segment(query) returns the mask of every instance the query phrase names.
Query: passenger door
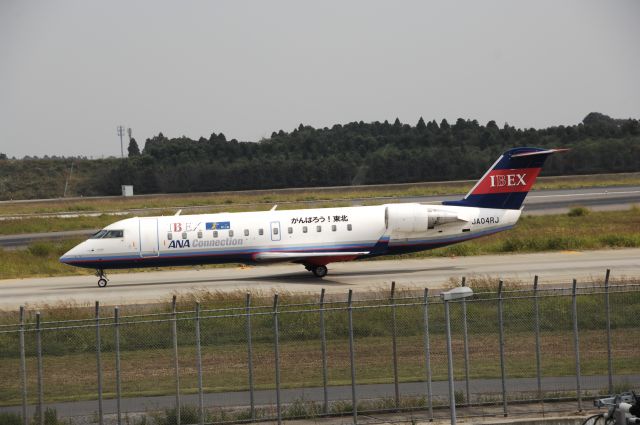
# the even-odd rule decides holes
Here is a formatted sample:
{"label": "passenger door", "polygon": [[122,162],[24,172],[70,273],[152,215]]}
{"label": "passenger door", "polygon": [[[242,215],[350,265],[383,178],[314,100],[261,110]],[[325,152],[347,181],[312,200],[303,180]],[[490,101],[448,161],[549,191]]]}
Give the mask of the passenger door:
{"label": "passenger door", "polygon": [[140,257],[150,257],[159,256],[158,222],[157,218],[139,218],[139,233]]}

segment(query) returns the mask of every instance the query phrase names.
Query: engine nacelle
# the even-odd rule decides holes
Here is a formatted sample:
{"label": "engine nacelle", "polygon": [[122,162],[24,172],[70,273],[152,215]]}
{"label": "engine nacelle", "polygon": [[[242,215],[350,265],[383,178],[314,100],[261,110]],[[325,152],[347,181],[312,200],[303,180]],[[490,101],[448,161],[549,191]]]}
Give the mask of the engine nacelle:
{"label": "engine nacelle", "polygon": [[409,233],[413,233],[426,232],[429,226],[429,220],[428,207],[423,205],[412,203],[406,204],[397,204],[387,206],[385,210],[385,222],[386,228],[392,232]]}
{"label": "engine nacelle", "polygon": [[461,221],[456,213],[445,211],[440,211],[430,206],[413,203],[401,204],[388,205],[385,210],[385,225],[388,230],[395,233],[423,233],[439,225]]}

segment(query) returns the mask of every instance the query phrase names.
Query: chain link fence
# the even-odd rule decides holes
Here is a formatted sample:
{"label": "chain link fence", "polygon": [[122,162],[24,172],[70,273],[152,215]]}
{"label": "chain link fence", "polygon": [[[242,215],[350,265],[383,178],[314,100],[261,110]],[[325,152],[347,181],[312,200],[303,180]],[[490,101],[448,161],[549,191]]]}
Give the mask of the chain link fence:
{"label": "chain link fence", "polygon": [[[351,415],[355,423],[366,420],[360,416],[383,412],[405,412],[415,419],[429,420],[449,416],[448,363],[445,306],[440,297],[427,291],[397,290],[393,283],[389,292],[355,298],[351,291],[344,295],[289,296],[230,298],[215,303],[178,304],[156,307],[155,311],[95,306],[88,319],[86,310],[69,308],[64,320],[52,320],[60,311],[31,312],[21,308],[16,324],[5,318],[0,327],[0,414],[19,416],[24,424],[44,425],[48,411],[78,423],[117,424],[143,424],[150,418],[161,424],[205,424]],[[636,387],[640,384],[640,328],[637,323],[640,306],[640,284],[631,279],[612,285],[608,273],[602,282],[551,288],[534,283],[527,287],[498,283],[497,288],[476,288],[472,298],[449,302],[455,403],[463,416],[552,412],[559,400],[574,410],[583,410],[592,398]]]}

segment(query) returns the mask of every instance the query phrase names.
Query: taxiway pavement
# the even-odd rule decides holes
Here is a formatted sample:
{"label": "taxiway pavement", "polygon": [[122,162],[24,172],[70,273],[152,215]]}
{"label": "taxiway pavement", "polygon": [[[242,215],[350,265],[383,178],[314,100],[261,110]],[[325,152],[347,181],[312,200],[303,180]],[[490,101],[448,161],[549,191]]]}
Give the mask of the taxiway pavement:
{"label": "taxiway pavement", "polygon": [[440,288],[452,279],[457,280],[464,276],[490,276],[531,282],[537,274],[541,284],[569,284],[574,277],[580,282],[604,277],[606,269],[611,269],[612,278],[627,277],[640,279],[640,248],[587,251],[571,251],[561,252],[395,260],[366,261],[331,264],[329,274],[323,279],[315,278],[300,265],[286,264],[253,267],[189,268],[178,270],[111,274],[107,288],[97,288],[97,278],[88,273],[84,276],[0,280],[0,309],[15,309],[22,305],[32,308],[45,303],[72,302],[89,305],[98,300],[104,305],[138,304],[168,301],[173,294],[197,290],[216,291],[239,291],[319,293],[322,287],[330,294],[346,294],[350,288],[356,293],[379,289],[388,289],[391,281],[395,281],[399,288]]}

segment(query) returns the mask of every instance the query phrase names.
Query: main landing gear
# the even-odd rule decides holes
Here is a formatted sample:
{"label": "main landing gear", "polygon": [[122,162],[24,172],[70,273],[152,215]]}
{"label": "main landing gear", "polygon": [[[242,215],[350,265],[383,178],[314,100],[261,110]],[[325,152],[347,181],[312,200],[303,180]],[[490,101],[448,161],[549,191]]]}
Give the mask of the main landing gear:
{"label": "main landing gear", "polygon": [[98,286],[102,288],[102,287],[106,287],[108,282],[108,279],[105,274],[103,269],[98,269],[96,273],[96,275],[99,279],[98,282]]}
{"label": "main landing gear", "polygon": [[307,270],[312,272],[316,277],[321,278],[327,275],[328,271],[327,267],[324,265],[304,265]]}

